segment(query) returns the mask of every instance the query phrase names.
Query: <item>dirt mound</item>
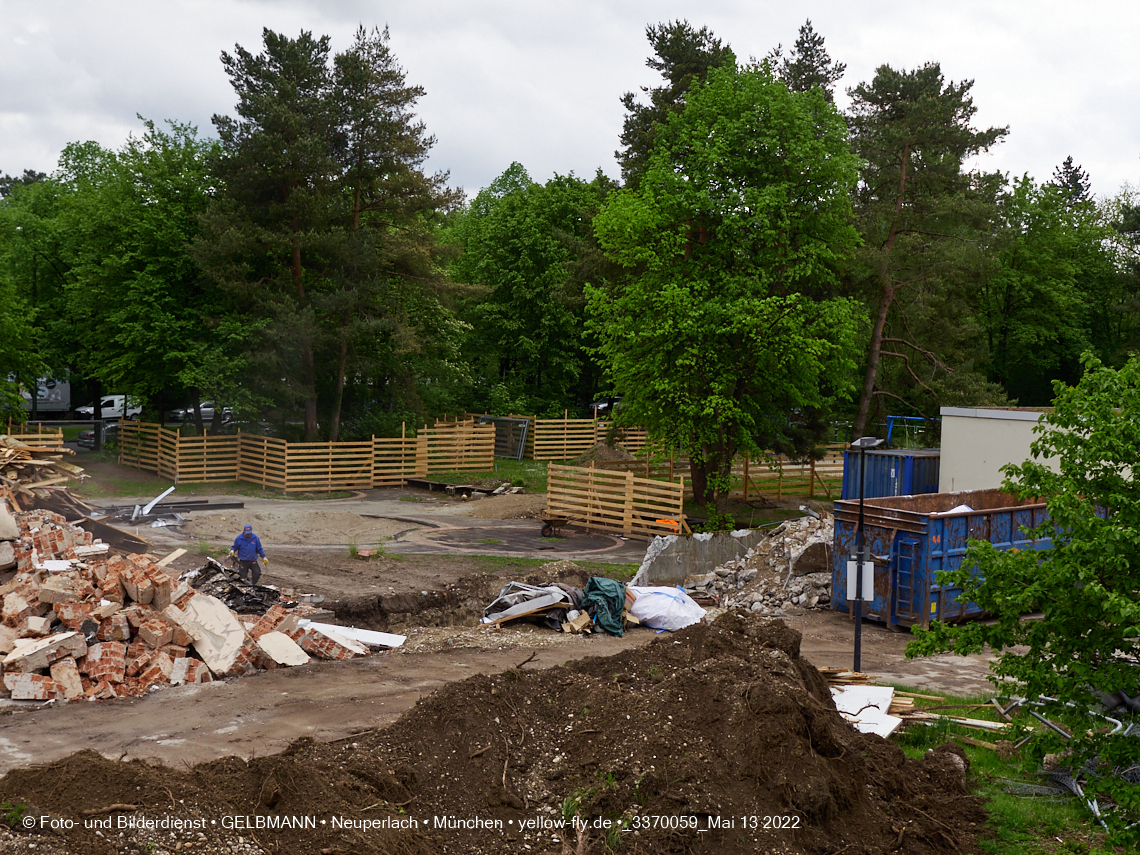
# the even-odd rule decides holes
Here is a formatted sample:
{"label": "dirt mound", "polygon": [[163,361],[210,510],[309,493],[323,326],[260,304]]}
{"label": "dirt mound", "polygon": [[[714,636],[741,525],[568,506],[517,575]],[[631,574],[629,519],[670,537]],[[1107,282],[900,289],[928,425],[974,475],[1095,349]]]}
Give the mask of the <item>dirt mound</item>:
{"label": "dirt mound", "polygon": [[591,462],[620,462],[636,460],[635,456],[619,445],[610,446],[603,443],[597,443],[594,447],[573,460],[572,465],[581,466],[587,465]]}
{"label": "dirt mound", "polygon": [[[78,818],[81,811],[121,802],[140,805],[140,813],[205,818],[205,830],[188,832],[180,840],[206,835],[199,852],[241,834],[208,823],[224,813],[248,817],[316,816],[316,829],[292,830],[265,828],[244,835],[268,851],[284,853],[339,852],[384,853],[747,853],[760,852],[931,855],[974,852],[984,813],[965,789],[961,760],[941,749],[916,762],[882,738],[860,735],[836,714],[824,680],[799,654],[800,635],[783,624],[733,612],[610,658],[590,658],[548,670],[473,677],[431,695],[389,728],[330,745],[301,740],[283,754],[249,761],[230,759],[183,770],[113,762],[85,752],[56,764],[13,772],[0,780],[0,801],[30,805],[40,813]],[[108,840],[80,826],[58,833],[73,852],[111,852]],[[416,821],[419,829],[331,830],[333,818]],[[502,827],[436,827],[444,816]],[[163,837],[159,845],[174,851],[173,838]]]}

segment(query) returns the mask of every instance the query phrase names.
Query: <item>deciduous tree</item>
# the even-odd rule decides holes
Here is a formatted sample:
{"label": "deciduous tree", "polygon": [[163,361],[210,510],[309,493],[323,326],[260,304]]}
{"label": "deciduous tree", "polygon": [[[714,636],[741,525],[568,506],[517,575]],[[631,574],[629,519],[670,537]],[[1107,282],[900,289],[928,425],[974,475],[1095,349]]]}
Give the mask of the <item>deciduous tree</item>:
{"label": "deciduous tree", "polygon": [[622,417],[631,424],[644,424],[655,439],[689,452],[695,497],[724,509],[733,457],[737,452],[763,450],[788,437],[792,424],[809,409],[826,407],[850,389],[855,330],[860,312],[855,302],[833,296],[835,263],[857,243],[849,202],[859,163],[849,149],[843,120],[819,89],[794,94],[764,66],[718,68],[686,97],[686,106],[658,130],[640,186],[611,195],[594,222],[602,245],[613,260],[627,268],[628,278],[590,289],[591,325],[616,390],[624,395]]}

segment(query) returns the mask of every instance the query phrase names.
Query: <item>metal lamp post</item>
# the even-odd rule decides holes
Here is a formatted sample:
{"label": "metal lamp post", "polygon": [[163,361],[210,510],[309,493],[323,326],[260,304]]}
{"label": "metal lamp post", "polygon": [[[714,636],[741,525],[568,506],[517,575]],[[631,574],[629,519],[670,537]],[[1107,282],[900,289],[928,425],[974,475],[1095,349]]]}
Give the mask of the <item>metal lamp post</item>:
{"label": "metal lamp post", "polygon": [[855,626],[853,671],[861,672],[861,637],[864,594],[863,587],[863,569],[865,564],[871,561],[869,548],[865,543],[864,533],[865,477],[866,472],[865,455],[867,450],[875,448],[883,444],[884,440],[879,438],[864,436],[853,441],[850,446],[860,452],[859,510],[856,545],[856,551],[853,564],[856,575],[854,606]]}

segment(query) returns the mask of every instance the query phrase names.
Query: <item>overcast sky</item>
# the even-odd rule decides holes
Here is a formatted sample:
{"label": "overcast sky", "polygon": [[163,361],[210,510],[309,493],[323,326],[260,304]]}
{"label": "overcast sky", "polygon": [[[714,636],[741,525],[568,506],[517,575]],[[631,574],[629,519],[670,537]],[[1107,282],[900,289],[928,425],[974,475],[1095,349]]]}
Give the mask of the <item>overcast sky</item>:
{"label": "overcast sky", "polygon": [[622,122],[621,94],[661,80],[646,63],[645,25],[678,18],[711,28],[743,59],[763,55],[778,42],[789,45],[808,16],[833,57],[848,64],[841,88],[869,79],[880,63],[906,68],[937,60],[949,79],[973,78],[978,126],[1009,125],[1011,135],[983,160],[983,167],[1045,179],[1069,153],[1091,174],[1094,193],[1112,196],[1125,182],[1140,183],[1140,62],[1136,61],[1140,16],[1137,0],[1087,0],[1082,5],[1044,0],[960,0],[956,2],[710,0],[691,2],[624,0],[419,0],[388,4],[363,0],[72,0],[0,0],[0,172],[53,169],[63,144],[89,139],[114,148],[140,127],[135,116],[189,121],[212,134],[211,115],[232,113],[234,98],[218,57],[237,43],[258,51],[263,26],[294,36],[302,29],[332,36],[334,50],[346,48],[357,24],[390,26],[392,47],[413,83],[427,88],[418,110],[437,140],[430,166],[451,172],[451,182],[473,194],[517,159],[539,180],[570,171],[589,177],[598,166],[615,178],[619,173],[613,156]]}

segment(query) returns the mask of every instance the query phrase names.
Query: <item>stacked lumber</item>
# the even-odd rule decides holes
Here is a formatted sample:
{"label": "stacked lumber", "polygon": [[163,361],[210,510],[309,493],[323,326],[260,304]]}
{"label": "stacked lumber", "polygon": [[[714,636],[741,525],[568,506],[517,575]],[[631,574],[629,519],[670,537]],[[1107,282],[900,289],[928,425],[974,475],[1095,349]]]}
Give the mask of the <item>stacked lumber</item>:
{"label": "stacked lumber", "polygon": [[144,554],[115,555],[109,544],[96,541],[91,533],[46,509],[9,513],[7,487],[0,487],[0,691],[15,700],[95,700],[138,695],[164,686],[211,681],[218,677],[241,676],[261,670],[309,663],[310,657],[337,660],[369,655],[369,647],[327,626],[301,623],[302,613],[276,604],[265,615],[241,619],[220,600],[198,592]]}
{"label": "stacked lumber", "polygon": [[0,434],[0,486],[7,489],[10,501],[15,510],[26,510],[35,506],[36,500],[53,498],[53,494],[61,494],[68,497],[68,504],[74,504],[88,512],[92,509],[69,496],[65,486],[69,480],[86,478],[82,468],[64,460],[65,456],[73,456],[74,450],[63,447],[40,447],[30,446],[10,436]]}

